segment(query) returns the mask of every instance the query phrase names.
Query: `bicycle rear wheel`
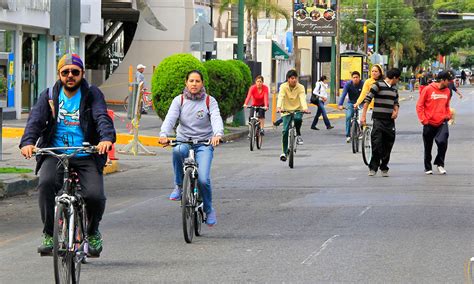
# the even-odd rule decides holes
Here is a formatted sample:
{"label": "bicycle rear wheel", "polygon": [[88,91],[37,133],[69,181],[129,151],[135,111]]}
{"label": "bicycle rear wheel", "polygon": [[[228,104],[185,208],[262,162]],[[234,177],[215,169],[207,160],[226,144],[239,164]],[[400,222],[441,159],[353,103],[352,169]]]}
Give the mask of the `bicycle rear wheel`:
{"label": "bicycle rear wheel", "polygon": [[359,126],[357,122],[357,121],[354,120],[351,125],[351,135],[352,149],[353,153],[357,153],[359,150]]}
{"label": "bicycle rear wheel", "polygon": [[68,208],[63,204],[58,203],[56,207],[55,216],[54,226],[53,241],[53,257],[55,280],[56,283],[71,283],[73,279],[74,269],[72,264],[73,260],[73,253],[68,250],[68,245],[69,237],[68,232],[70,224],[69,223],[69,215]]}
{"label": "bicycle rear wheel", "polygon": [[184,175],[183,186],[183,190],[181,202],[182,212],[182,216],[183,230],[184,238],[187,243],[191,243],[193,238],[194,233],[194,224],[195,220],[194,219],[195,211],[193,191],[194,189],[194,182],[192,178],[192,168],[187,168]]}
{"label": "bicycle rear wheel", "polygon": [[128,103],[129,96],[126,96],[123,102],[123,105],[126,112],[128,111],[128,105],[129,101]]}
{"label": "bicycle rear wheel", "polygon": [[288,151],[288,155],[289,167],[292,168],[294,167],[294,162],[295,144],[295,137],[294,128],[291,128],[289,132]]}
{"label": "bicycle rear wheel", "polygon": [[372,153],[371,144],[371,127],[365,127],[363,132],[362,147],[362,154],[363,160],[366,165],[369,165]]}
{"label": "bicycle rear wheel", "polygon": [[255,143],[255,122],[253,121],[252,120],[249,124],[249,135],[250,151],[253,151]]}

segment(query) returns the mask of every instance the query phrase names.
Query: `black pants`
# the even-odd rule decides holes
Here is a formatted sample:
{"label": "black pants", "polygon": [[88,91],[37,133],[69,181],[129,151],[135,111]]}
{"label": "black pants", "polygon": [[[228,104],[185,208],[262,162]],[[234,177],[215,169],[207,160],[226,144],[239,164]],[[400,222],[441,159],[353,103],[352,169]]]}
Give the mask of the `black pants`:
{"label": "black pants", "polygon": [[432,164],[431,166],[433,140],[436,142],[438,150],[437,155],[434,161],[435,165],[444,167],[445,157],[447,151],[448,145],[449,130],[447,122],[445,122],[439,126],[424,125],[423,130],[424,154],[424,163],[425,171],[432,170]]}
{"label": "black pants", "polygon": [[[98,171],[95,161],[90,157],[83,157],[70,160],[70,168],[73,168],[78,174],[81,187],[81,193],[86,203],[87,216],[89,220],[88,233],[90,235],[95,234],[98,230],[100,220],[101,221],[105,208],[106,199],[104,191],[103,174]],[[61,188],[63,183],[63,167],[58,165],[58,159],[53,157],[46,157],[41,167],[39,174],[39,182],[38,186],[39,196],[39,205],[42,219],[44,226],[43,233],[53,236],[55,196]]]}
{"label": "black pants", "polygon": [[371,134],[372,156],[369,165],[369,169],[375,171],[379,169],[383,171],[389,171],[388,165],[390,158],[391,151],[395,140],[396,133],[394,120],[388,119],[373,119],[373,126]]}

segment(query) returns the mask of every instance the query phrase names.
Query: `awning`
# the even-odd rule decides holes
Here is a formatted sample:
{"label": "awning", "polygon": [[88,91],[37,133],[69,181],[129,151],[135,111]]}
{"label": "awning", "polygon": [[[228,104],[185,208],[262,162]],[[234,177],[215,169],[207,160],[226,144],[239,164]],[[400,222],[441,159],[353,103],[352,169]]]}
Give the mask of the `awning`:
{"label": "awning", "polygon": [[272,42],[272,59],[281,60],[285,60],[289,59],[290,56],[289,55],[277,42],[273,41]]}

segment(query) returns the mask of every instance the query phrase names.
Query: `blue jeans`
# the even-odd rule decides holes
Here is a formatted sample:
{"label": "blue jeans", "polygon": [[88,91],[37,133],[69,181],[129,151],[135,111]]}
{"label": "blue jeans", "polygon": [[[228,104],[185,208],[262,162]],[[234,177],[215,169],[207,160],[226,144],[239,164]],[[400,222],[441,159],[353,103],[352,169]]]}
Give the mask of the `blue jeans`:
{"label": "blue jeans", "polygon": [[350,137],[350,133],[351,121],[352,117],[354,114],[354,107],[353,103],[349,102],[347,102],[346,109],[345,120],[346,118],[346,137]]}
{"label": "blue jeans", "polygon": [[206,214],[210,212],[212,208],[212,193],[210,175],[212,159],[214,150],[213,146],[207,146],[200,144],[192,146],[188,144],[180,144],[173,148],[173,164],[175,179],[175,185],[181,187],[183,183],[183,178],[184,174],[183,169],[183,165],[184,159],[188,157],[189,149],[193,146],[195,153],[195,158],[198,165],[198,187],[202,193],[204,211]]}
{"label": "blue jeans", "polygon": [[324,102],[320,100],[318,101],[317,108],[318,106],[317,112],[313,120],[311,127],[312,128],[316,127],[317,124],[320,116],[322,115],[323,117],[324,122],[326,126],[326,127],[330,127],[331,125],[327,115],[327,113],[324,106]]}

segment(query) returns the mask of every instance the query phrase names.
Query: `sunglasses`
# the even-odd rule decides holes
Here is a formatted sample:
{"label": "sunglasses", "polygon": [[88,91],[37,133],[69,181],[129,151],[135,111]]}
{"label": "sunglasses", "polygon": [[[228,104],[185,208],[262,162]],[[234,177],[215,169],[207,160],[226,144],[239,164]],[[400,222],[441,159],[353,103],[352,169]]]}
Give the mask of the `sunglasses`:
{"label": "sunglasses", "polygon": [[72,69],[68,70],[64,70],[59,73],[64,77],[65,77],[69,75],[69,73],[72,73],[73,76],[79,76],[81,72],[80,70],[76,69]]}

